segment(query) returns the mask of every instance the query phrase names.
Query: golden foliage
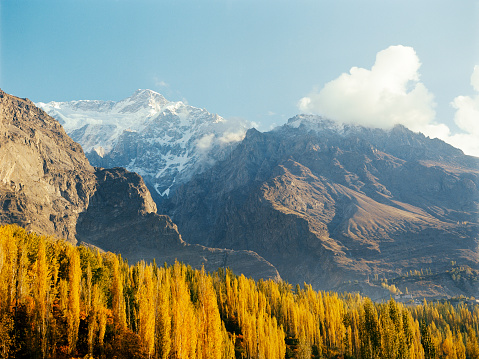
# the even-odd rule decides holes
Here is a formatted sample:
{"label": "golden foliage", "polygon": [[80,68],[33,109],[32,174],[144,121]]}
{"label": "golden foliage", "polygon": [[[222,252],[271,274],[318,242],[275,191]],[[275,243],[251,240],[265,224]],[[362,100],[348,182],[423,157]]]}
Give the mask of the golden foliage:
{"label": "golden foliage", "polygon": [[110,253],[102,254],[84,247],[74,247],[64,242],[31,234],[16,226],[2,226],[0,230],[0,358],[23,357],[64,358],[68,357],[121,358],[230,359],[235,358],[386,358],[397,359],[434,358],[479,359],[479,306],[453,305],[449,303],[427,303],[414,307],[406,307],[392,300],[386,303],[376,303],[359,295],[315,291],[308,285],[293,287],[285,282],[255,281],[223,269],[211,274],[176,263],[171,266],[160,267],[142,262],[131,267],[119,257]]}

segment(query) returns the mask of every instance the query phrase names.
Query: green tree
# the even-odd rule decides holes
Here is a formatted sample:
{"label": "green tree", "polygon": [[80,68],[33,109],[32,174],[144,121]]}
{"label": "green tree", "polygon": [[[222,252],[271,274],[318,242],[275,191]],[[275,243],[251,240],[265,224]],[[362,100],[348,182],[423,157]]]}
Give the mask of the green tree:
{"label": "green tree", "polygon": [[436,350],[433,342],[431,336],[430,330],[428,326],[427,325],[425,320],[424,319],[421,323],[421,343],[424,350],[424,358],[427,359],[432,359],[436,358]]}

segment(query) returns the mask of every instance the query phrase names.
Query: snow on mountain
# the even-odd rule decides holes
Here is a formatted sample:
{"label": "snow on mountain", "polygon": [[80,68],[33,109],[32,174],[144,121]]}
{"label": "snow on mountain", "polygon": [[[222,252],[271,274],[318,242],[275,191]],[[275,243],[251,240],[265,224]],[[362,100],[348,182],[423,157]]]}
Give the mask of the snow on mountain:
{"label": "snow on mountain", "polygon": [[152,117],[159,114],[161,110],[179,104],[169,102],[161,95],[149,90],[138,90],[130,97],[117,102],[109,101],[85,100],[66,102],[60,102],[38,103],[37,105],[59,121],[68,134],[77,134],[77,139],[83,147],[85,152],[89,152],[93,149],[100,147],[107,153],[113,148],[119,136],[126,130],[141,131]]}
{"label": "snow on mountain", "polygon": [[362,134],[371,132],[376,133],[388,133],[392,130],[387,130],[381,131],[375,128],[358,125],[341,123],[318,115],[305,114],[301,114],[290,118],[284,126],[277,127],[276,130],[280,130],[286,128],[300,129],[307,132],[312,131],[318,134],[326,135],[331,134],[345,136],[356,134]]}
{"label": "snow on mountain", "polygon": [[459,165],[464,166],[469,166],[476,159],[464,157],[464,153],[460,150],[441,140],[436,138],[431,139],[423,134],[414,132],[401,125],[397,125],[389,129],[384,129],[374,128],[351,124],[345,124],[330,120],[317,115],[309,115],[301,114],[289,119],[287,123],[274,129],[275,132],[293,136],[306,133],[310,133],[314,136],[319,136],[331,146],[338,147],[345,140],[353,146],[357,147],[362,145],[368,147],[374,151],[374,149],[388,153],[404,160],[418,160],[441,161],[446,159]]}
{"label": "snow on mountain", "polygon": [[143,176],[148,186],[161,196],[168,196],[172,190],[196,173],[204,170],[226,155],[238,141],[242,139],[247,129],[251,126],[249,122],[240,120],[228,120],[202,109],[187,105],[182,102],[170,102],[160,94],[150,90],[138,90],[132,96],[118,102],[90,100],[63,102],[38,103],[37,105],[59,121],[73,140],[81,144],[92,165],[104,167],[124,167]]}

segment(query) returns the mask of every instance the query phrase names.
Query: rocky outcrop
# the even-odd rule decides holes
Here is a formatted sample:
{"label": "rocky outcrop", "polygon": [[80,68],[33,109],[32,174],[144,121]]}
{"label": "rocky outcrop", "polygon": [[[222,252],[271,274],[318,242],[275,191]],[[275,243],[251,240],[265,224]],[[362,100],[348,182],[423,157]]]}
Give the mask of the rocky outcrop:
{"label": "rocky outcrop", "polygon": [[282,127],[267,133],[249,130],[244,140],[228,158],[183,186],[162,210],[172,217],[186,241],[206,245],[255,251],[273,264],[285,279],[294,283],[310,282],[318,289],[340,289],[348,281],[398,277],[410,270],[428,269],[440,273],[449,268],[452,261],[475,269],[479,267],[478,231],[479,177],[479,161],[438,140],[432,140],[401,127],[387,131],[351,126],[341,126],[317,117],[298,116]]}
{"label": "rocky outcrop", "polygon": [[73,243],[80,241],[113,252],[120,253],[132,262],[142,260],[171,263],[178,259],[196,268],[203,266],[209,271],[226,266],[256,279],[263,278],[280,279],[277,270],[268,262],[253,252],[210,248],[185,243],[170,218],[156,213],[156,205],[142,178],[137,174],[121,168],[106,169],[91,167],[80,146],[69,138],[59,123],[34,105],[31,101],[14,97],[0,91],[0,160],[2,165],[0,169],[0,224],[15,223],[35,232],[66,239]]}
{"label": "rocky outcrop", "polygon": [[13,97],[0,90],[0,187],[0,218],[3,224],[13,222],[40,233],[59,236],[75,243],[76,225],[79,214],[87,208],[90,198],[97,188],[94,170],[84,155],[81,147],[67,136],[60,124],[34,105],[31,101]]}
{"label": "rocky outcrop", "polygon": [[176,260],[184,262],[195,268],[200,268],[204,266],[206,271],[213,271],[220,267],[228,267],[236,273],[242,273],[255,279],[264,278],[280,279],[278,271],[268,262],[254,252],[242,250],[236,251],[188,244],[183,241],[175,225],[168,216],[156,214],[156,205],[152,198],[141,177],[135,173],[129,172],[122,168],[98,169],[95,173],[97,180],[97,190],[92,197],[86,211],[80,214],[77,224],[77,237],[80,241],[89,243],[106,250],[120,253],[134,263],[140,260],[155,261],[159,264],[167,263],[172,264]]}

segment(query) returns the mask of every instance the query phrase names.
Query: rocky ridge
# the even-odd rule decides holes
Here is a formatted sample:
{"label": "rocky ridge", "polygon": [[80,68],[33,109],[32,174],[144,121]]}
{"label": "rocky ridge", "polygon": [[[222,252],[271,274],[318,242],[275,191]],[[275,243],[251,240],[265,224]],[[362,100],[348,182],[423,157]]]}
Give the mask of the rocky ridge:
{"label": "rocky ridge", "polygon": [[0,224],[15,223],[38,233],[66,239],[72,243],[85,242],[109,251],[120,253],[131,261],[156,259],[157,263],[172,262],[177,259],[198,268],[204,265],[206,270],[214,270],[222,266],[229,266],[237,272],[256,278],[279,278],[278,272],[270,263],[251,251],[235,251],[188,244],[183,241],[175,225],[168,216],[157,214],[157,207],[140,175],[121,168],[106,169],[91,167],[81,147],[68,136],[60,124],[28,100],[16,98],[0,90],[0,157],[2,165],[0,169]]}
{"label": "rocky ridge", "polygon": [[[253,250],[277,267],[283,278],[293,283],[310,282],[318,289],[345,289],[349,281],[369,282],[369,278],[395,278],[409,271],[430,268],[435,274],[449,269],[452,262],[479,270],[478,226],[479,182],[479,159],[464,155],[461,151],[438,140],[432,140],[398,125],[389,131],[337,124],[316,116],[301,115],[289,120],[288,124],[267,133],[249,130],[245,138],[228,157],[178,189],[174,196],[160,209],[171,216],[188,242],[229,248]],[[474,295],[479,294],[479,281],[466,292],[459,288],[435,292]],[[367,284],[362,290],[368,292]]]}

